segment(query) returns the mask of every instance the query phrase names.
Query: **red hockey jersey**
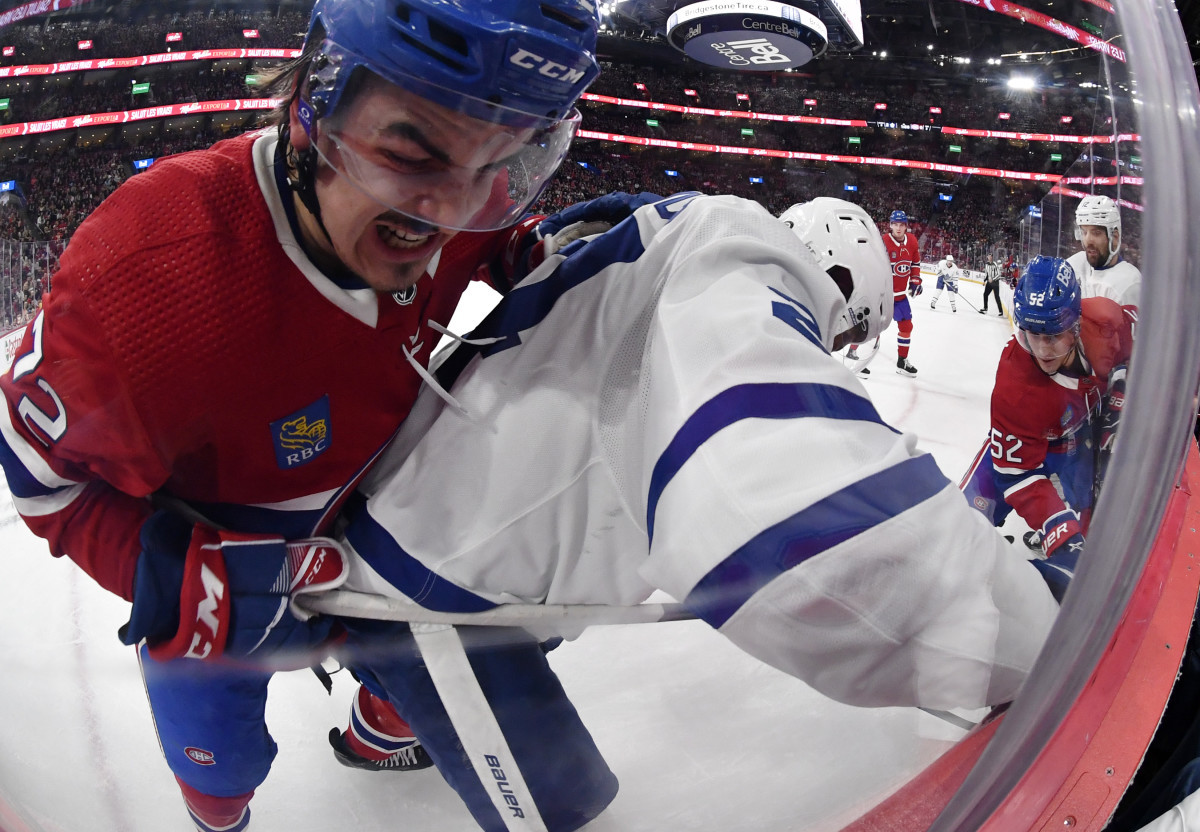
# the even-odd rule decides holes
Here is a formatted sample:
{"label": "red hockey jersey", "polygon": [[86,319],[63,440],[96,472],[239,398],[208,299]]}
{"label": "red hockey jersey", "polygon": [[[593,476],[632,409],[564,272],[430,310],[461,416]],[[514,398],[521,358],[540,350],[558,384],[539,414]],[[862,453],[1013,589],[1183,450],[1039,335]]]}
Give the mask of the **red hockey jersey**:
{"label": "red hockey jersey", "polygon": [[6,405],[0,408],[0,455],[19,513],[57,556],[68,555],[106,588],[129,599],[138,554],[140,525],[153,510],[148,495],[184,502],[219,525],[247,532],[271,532],[294,538],[322,532],[344,497],[405,418],[422,381],[404,353],[426,366],[440,335],[429,322],[447,323],[469,280],[499,255],[513,232],[459,233],[443,248],[413,292],[391,295],[340,287],[314,267],[291,232],[274,174],[276,136],[261,132],[221,142],[212,148],[162,160],[122,185],[81,225],[65,253],[39,316],[28,328],[11,369],[0,381]]}
{"label": "red hockey jersey", "polygon": [[910,277],[920,277],[920,258],[917,240],[913,234],[906,233],[903,242],[897,242],[890,232],[882,235],[889,256],[893,277],[894,302],[903,299],[907,293]]}
{"label": "red hockey jersey", "polygon": [[[991,461],[1006,502],[1035,530],[1068,506],[1080,514],[1085,529],[1091,505],[1093,478],[1092,420],[1099,410],[1109,373],[1115,365],[1128,363],[1133,342],[1129,322],[1119,306],[1108,298],[1087,298],[1082,301],[1081,339],[1085,358],[1085,372],[1077,375],[1064,370],[1049,376],[1040,370],[1032,356],[1012,339],[1001,355],[991,400]],[[1055,487],[1050,475],[1057,477],[1063,496]]]}

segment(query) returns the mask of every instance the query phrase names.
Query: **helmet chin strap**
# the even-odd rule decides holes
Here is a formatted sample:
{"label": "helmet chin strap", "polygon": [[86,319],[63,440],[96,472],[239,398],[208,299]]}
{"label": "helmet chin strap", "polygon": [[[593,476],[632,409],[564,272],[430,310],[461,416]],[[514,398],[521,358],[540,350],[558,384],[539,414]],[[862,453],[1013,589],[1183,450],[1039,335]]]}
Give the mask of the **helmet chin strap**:
{"label": "helmet chin strap", "polygon": [[[287,180],[290,187],[306,210],[313,216],[321,233],[325,236],[331,252],[335,251],[331,236],[323,221],[320,204],[315,191],[316,172],[319,161],[317,152],[312,144],[303,151],[297,150],[290,142],[290,132],[286,124],[280,131],[280,146],[286,149],[284,153],[288,167]],[[362,278],[344,266],[334,253],[332,263],[321,266],[322,270],[337,278],[361,281]],[[298,240],[310,258],[314,259],[314,254],[304,240]]]}
{"label": "helmet chin strap", "polygon": [[315,186],[319,158],[311,137],[309,146],[302,150],[298,150],[290,143],[290,130],[285,124],[280,138],[287,149],[286,154],[290,163],[288,177],[288,183],[304,207],[314,218],[319,228],[332,248],[332,239],[323,221],[321,209]]}

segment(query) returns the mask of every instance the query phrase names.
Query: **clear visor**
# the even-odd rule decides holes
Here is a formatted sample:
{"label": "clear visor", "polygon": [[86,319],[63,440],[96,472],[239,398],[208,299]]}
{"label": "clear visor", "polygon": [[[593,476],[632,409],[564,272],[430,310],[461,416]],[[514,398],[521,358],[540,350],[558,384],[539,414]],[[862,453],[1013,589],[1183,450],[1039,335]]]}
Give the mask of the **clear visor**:
{"label": "clear visor", "polygon": [[1077,335],[1075,327],[1054,335],[1037,333],[1018,328],[1016,337],[1019,345],[1036,358],[1046,362],[1050,362],[1067,357],[1075,347],[1077,342]]}
{"label": "clear visor", "polygon": [[[503,119],[504,109],[456,93],[460,105],[456,110],[405,90],[396,95],[395,113],[365,115],[359,107],[341,108],[333,117],[316,121],[307,129],[321,161],[382,207],[422,223],[449,230],[486,231],[513,225],[530,208],[563,160],[582,118],[576,109],[564,120],[553,120],[512,112],[512,119]],[[486,120],[470,116],[464,110],[480,111],[485,108],[501,112]],[[347,108],[355,115],[342,117]]]}

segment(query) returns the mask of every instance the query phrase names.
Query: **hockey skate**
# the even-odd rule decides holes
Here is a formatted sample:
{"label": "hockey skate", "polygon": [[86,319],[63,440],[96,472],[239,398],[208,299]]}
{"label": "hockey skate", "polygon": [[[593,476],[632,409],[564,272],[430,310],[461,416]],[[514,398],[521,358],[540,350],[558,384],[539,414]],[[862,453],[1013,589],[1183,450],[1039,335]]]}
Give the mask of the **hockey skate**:
{"label": "hockey skate", "polygon": [[981,314],[986,314],[987,309],[979,309],[981,310],[976,310]]}
{"label": "hockey skate", "polygon": [[917,374],[917,368],[910,363],[906,358],[897,358],[897,372],[902,375],[913,376]]}
{"label": "hockey skate", "polygon": [[348,746],[342,731],[335,727],[330,730],[328,738],[338,762],[348,767],[374,771],[412,771],[431,767],[433,763],[427,752],[419,742],[399,750],[383,760],[373,760],[362,756]]}

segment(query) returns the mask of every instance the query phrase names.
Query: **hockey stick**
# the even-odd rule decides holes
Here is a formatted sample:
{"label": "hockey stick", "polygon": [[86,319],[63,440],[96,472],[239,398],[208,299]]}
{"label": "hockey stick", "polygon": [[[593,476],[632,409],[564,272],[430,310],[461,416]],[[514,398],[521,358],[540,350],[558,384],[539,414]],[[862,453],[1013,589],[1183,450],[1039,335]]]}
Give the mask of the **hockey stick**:
{"label": "hockey stick", "polygon": [[918,706],[919,710],[936,717],[950,724],[965,730],[970,730],[976,727],[978,723],[973,722],[947,711],[927,708]]}
{"label": "hockey stick", "polygon": [[[423,655],[429,660],[428,650],[435,652],[440,648],[423,634],[431,632],[452,631],[453,625],[518,626],[536,625],[541,628],[558,624],[565,630],[576,631],[584,626],[694,620],[695,616],[677,603],[646,603],[629,606],[591,605],[585,604],[565,605],[509,604],[478,613],[447,613],[430,610],[415,603],[378,595],[347,590],[335,590],[307,596],[295,603],[312,612],[350,617],[409,622]],[[947,711],[918,707],[923,711],[967,731],[976,724]],[[469,707],[462,718],[474,718]],[[435,684],[441,693],[442,685],[435,675]],[[455,632],[453,636],[460,652],[461,645]],[[458,729],[458,719],[451,713],[452,720]],[[451,708],[442,696],[449,713]],[[492,782],[483,776],[484,784]],[[449,635],[437,638],[449,640]]]}
{"label": "hockey stick", "polygon": [[459,634],[450,625],[413,623],[411,629],[429,674],[466,755],[509,832],[547,832],[547,828],[538,811],[528,787],[504,736],[502,730],[470,664]]}
{"label": "hockey stick", "polygon": [[412,602],[379,595],[343,590],[334,590],[297,599],[296,603],[311,612],[349,617],[448,625],[509,626],[536,625],[540,628],[557,624],[573,631],[583,627],[597,625],[646,623],[695,619],[694,615],[688,612],[679,603],[651,603],[626,606],[614,606],[599,604],[546,605],[532,604],[504,604],[483,612],[459,613],[434,611]]}
{"label": "hockey stick", "polygon": [[968,306],[969,306],[979,314],[983,311],[965,296],[960,293],[956,292],[959,298],[966,302]]}

